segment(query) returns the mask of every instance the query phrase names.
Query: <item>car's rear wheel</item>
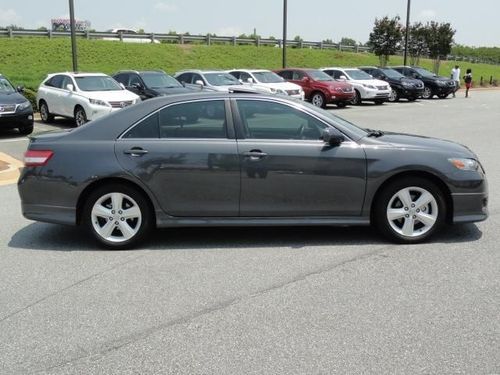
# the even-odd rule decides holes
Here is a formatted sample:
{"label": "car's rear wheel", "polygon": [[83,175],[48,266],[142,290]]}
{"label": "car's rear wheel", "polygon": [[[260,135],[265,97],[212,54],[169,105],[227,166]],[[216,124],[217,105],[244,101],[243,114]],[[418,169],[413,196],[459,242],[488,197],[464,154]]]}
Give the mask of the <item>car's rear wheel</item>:
{"label": "car's rear wheel", "polygon": [[342,108],[346,107],[347,103],[343,101],[339,101],[341,102],[337,102],[336,104],[338,108]]}
{"label": "car's rear wheel", "polygon": [[384,102],[384,100],[382,100],[378,99],[380,100],[376,100],[373,102],[377,105],[382,105]]}
{"label": "car's rear wheel", "polygon": [[427,99],[431,99],[433,96],[432,91],[429,87],[425,86],[422,94],[422,98]]}
{"label": "car's rear wheel", "polygon": [[394,181],[387,186],[385,188],[378,197],[374,207],[374,214],[372,219],[382,234],[394,242],[403,243],[418,243],[426,240],[443,225],[446,214],[446,205],[442,191],[435,184],[428,180],[417,177],[413,177]]}
{"label": "car's rear wheel", "polygon": [[119,249],[130,248],[142,240],[151,228],[152,224],[152,212],[146,199],[142,193],[133,188],[116,184],[109,184],[92,191],[85,203],[83,219],[83,223],[98,242],[108,248],[113,249]]}
{"label": "car's rear wheel", "polygon": [[31,126],[22,127],[18,128],[20,134],[24,135],[28,135],[32,133],[34,129],[33,125],[29,125]]}
{"label": "car's rear wheel", "polygon": [[85,111],[81,106],[77,106],[75,109],[74,114],[75,125],[78,127],[84,125],[87,121],[87,117]]}
{"label": "car's rear wheel", "polygon": [[311,99],[311,103],[316,106],[322,108],[323,108],[326,106],[326,102],[325,97],[321,92],[316,92],[312,95]]}
{"label": "car's rear wheel", "polygon": [[41,120],[45,123],[49,123],[53,121],[54,119],[54,115],[51,114],[49,110],[48,106],[46,102],[42,100],[40,103],[40,114]]}
{"label": "car's rear wheel", "polygon": [[351,102],[352,102],[353,105],[358,105],[362,103],[361,95],[360,94],[358,90],[355,90],[355,95]]}
{"label": "car's rear wheel", "polygon": [[397,102],[399,100],[399,96],[397,91],[393,89],[392,89],[388,99],[389,102]]}

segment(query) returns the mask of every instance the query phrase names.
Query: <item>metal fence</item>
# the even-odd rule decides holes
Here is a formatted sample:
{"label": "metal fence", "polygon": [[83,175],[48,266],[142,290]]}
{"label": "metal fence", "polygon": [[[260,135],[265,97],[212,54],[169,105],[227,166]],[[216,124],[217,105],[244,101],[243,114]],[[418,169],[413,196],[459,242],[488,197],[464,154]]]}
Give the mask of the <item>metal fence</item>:
{"label": "metal fence", "polygon": [[[80,31],[76,32],[76,36],[87,39],[117,40],[124,41],[134,39],[143,42],[159,43],[158,42],[185,44],[193,43],[209,45],[214,44],[245,45],[282,47],[283,43],[282,39],[256,38],[241,38],[233,36],[190,35],[180,34],[165,34],[147,33],[137,34],[121,33]],[[310,41],[304,41],[286,40],[286,47],[325,49],[333,49],[341,51],[354,52],[368,52],[371,48],[363,46],[356,46]],[[70,37],[71,33],[67,31],[37,30],[22,30],[0,29],[0,37],[46,37],[50,38],[63,37]]]}

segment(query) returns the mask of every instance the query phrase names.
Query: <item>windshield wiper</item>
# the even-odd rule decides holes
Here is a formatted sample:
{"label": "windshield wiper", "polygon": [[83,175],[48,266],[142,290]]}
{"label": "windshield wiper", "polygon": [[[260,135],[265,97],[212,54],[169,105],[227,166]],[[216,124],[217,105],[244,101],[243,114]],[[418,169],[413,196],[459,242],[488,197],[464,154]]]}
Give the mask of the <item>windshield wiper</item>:
{"label": "windshield wiper", "polygon": [[384,135],[383,131],[377,130],[367,128],[365,129],[368,133],[367,136],[370,137],[380,137]]}

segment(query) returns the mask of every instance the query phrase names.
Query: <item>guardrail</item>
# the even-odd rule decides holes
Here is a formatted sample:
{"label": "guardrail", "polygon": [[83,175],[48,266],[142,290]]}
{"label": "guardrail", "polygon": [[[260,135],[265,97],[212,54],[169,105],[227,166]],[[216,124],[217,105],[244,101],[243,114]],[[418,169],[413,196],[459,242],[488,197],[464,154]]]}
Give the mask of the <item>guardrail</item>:
{"label": "guardrail", "polygon": [[[124,41],[128,39],[135,39],[144,42],[150,41],[152,43],[164,42],[181,44],[196,43],[209,45],[214,44],[249,45],[282,47],[283,43],[282,39],[256,38],[241,38],[233,36],[190,35],[180,34],[169,34],[145,33],[137,34],[119,33],[103,32],[77,31],[75,36],[87,39],[92,39],[117,40]],[[335,43],[327,43],[311,41],[302,41],[286,40],[286,47],[304,48],[331,49],[352,52],[366,52],[370,50],[370,47],[360,46],[343,45]],[[0,37],[46,37],[50,38],[61,37],[70,37],[71,33],[69,31],[35,30],[22,30],[0,29]]]}

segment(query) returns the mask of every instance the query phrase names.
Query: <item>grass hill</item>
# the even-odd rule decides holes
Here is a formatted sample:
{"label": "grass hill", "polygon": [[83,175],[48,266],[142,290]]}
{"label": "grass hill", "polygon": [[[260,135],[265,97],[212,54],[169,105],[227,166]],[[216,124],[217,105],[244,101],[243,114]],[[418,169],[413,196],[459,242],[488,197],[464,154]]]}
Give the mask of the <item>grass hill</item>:
{"label": "grass hill", "polygon": [[[80,71],[99,72],[111,74],[121,69],[162,69],[171,74],[183,69],[194,68],[226,69],[235,68],[262,68],[273,69],[281,67],[281,49],[270,47],[215,45],[140,44],[95,40],[78,39],[78,65]],[[47,73],[72,70],[70,38],[35,38],[20,37],[11,39],[0,39],[0,73],[4,74],[15,84],[35,90]],[[378,58],[372,54],[341,52],[333,50],[303,49],[289,49],[287,51],[288,65],[299,67],[344,66],[378,65]],[[490,76],[500,79],[500,66],[481,64],[460,63],[464,71],[469,67],[473,69],[474,78],[478,81],[481,75],[488,80]],[[442,62],[440,71],[442,75],[449,76],[454,61]],[[402,57],[396,55],[390,59],[390,64],[402,64]],[[428,60],[422,60],[421,65],[430,69],[433,63]]]}

